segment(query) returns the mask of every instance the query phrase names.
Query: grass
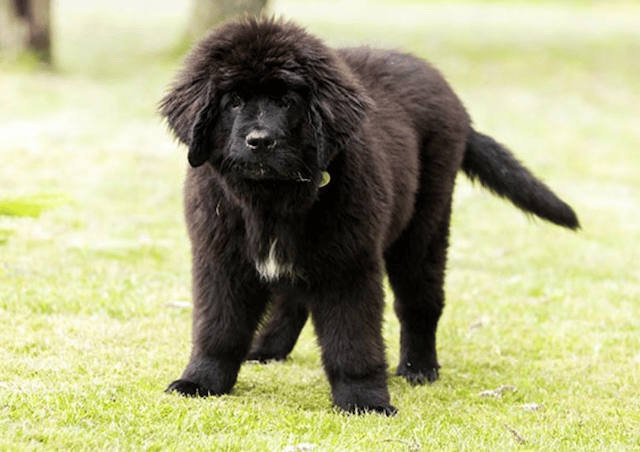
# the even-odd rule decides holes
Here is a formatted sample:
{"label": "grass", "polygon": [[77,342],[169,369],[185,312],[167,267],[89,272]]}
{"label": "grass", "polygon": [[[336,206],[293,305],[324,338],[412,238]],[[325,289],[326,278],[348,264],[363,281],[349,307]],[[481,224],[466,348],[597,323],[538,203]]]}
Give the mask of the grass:
{"label": "grass", "polygon": [[[110,9],[78,0],[56,2],[56,72],[40,72],[4,65],[0,73],[0,353],[0,451],[179,450],[274,451],[310,449],[316,451],[637,450],[640,446],[640,243],[640,149],[639,8],[631,2],[441,3],[322,2],[286,1],[275,6],[334,44],[363,43],[404,48],[432,60],[446,75],[467,106],[478,129],[498,137],[576,208],[584,228],[575,234],[530,219],[460,177],[456,195],[447,286],[447,305],[438,334],[443,377],[433,386],[412,388],[395,376],[389,380],[393,402],[401,410],[396,418],[346,416],[333,410],[311,329],[306,328],[288,363],[244,366],[233,394],[204,401],[163,394],[164,385],[179,375],[188,357],[190,326],[189,251],[181,213],[181,187],[186,158],[155,113],[155,106],[179,65],[170,54],[182,31],[187,2],[117,1]],[[398,325],[390,310],[384,327],[392,370],[398,358]],[[483,394],[510,385],[499,397]]]}
{"label": "grass", "polygon": [[54,208],[66,201],[66,196],[61,196],[54,193],[40,193],[32,195],[9,198],[0,199],[0,215],[9,216],[21,216],[38,217],[46,210]]}

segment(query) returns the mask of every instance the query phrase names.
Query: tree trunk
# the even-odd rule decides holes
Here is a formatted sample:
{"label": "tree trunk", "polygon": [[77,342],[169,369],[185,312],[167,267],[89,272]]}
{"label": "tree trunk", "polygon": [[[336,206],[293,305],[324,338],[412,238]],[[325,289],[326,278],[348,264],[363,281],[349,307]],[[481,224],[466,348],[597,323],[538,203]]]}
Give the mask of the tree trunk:
{"label": "tree trunk", "polygon": [[0,0],[0,52],[14,57],[25,50],[33,54],[38,61],[49,64],[52,60],[50,31],[51,9],[50,0]]}
{"label": "tree trunk", "polygon": [[189,23],[188,34],[189,39],[193,40],[201,38],[209,29],[227,19],[245,14],[255,16],[259,16],[261,12],[266,6],[268,0],[191,0],[191,11]]}
{"label": "tree trunk", "polygon": [[0,54],[11,58],[24,49],[28,34],[28,26],[18,13],[14,0],[0,0]]}
{"label": "tree trunk", "polygon": [[36,53],[39,60],[49,64],[52,62],[51,37],[50,29],[51,9],[50,0],[30,0],[29,23],[29,39],[28,46],[31,51]]}

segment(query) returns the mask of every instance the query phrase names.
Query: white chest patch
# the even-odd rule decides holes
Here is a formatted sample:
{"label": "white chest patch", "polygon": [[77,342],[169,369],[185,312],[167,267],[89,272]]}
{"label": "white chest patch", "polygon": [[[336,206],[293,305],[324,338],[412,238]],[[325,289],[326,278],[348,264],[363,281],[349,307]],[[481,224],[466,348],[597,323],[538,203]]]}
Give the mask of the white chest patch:
{"label": "white chest patch", "polygon": [[277,239],[271,242],[269,253],[265,260],[260,261],[256,261],[256,268],[262,279],[269,281],[276,281],[284,276],[288,276],[292,279],[296,276],[292,264],[282,262],[278,256],[277,247]]}

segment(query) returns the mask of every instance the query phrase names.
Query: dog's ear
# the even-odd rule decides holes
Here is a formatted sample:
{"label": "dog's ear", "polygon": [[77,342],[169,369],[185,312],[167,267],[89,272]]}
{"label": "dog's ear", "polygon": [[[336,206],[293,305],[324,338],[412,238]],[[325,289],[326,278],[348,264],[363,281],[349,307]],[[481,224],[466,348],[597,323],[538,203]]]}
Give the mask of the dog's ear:
{"label": "dog's ear", "polygon": [[217,102],[212,93],[211,84],[209,84],[206,91],[204,103],[196,115],[191,128],[189,139],[189,144],[188,161],[192,167],[197,167],[203,165],[211,156],[214,150],[213,129],[218,110],[217,106]]}
{"label": "dog's ear", "polygon": [[336,56],[316,65],[314,77],[316,82],[315,93],[311,96],[310,119],[316,131],[318,145],[318,161],[320,168],[325,169],[333,157],[358,133],[367,114],[373,107],[373,101],[367,96],[362,87],[345,64]]}
{"label": "dog's ear", "polygon": [[217,114],[217,102],[211,81],[203,76],[194,76],[185,72],[178,80],[170,91],[162,100],[160,104],[160,112],[167,120],[169,126],[178,139],[189,147],[188,159],[193,168],[204,164],[209,158],[213,150],[212,132]]}
{"label": "dog's ear", "polygon": [[160,114],[167,119],[168,124],[170,128],[175,135],[183,144],[190,145],[191,133],[196,117],[198,113],[206,102],[206,95],[209,90],[208,82],[204,76],[197,77],[184,70],[173,85],[170,90],[161,101],[159,106]]}

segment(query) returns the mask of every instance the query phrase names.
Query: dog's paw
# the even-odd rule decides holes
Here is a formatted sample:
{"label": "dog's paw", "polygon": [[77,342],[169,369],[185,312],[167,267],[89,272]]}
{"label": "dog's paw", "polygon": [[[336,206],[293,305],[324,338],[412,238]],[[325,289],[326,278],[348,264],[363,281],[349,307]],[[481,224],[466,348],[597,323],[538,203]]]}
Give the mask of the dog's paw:
{"label": "dog's paw", "polygon": [[368,378],[350,379],[343,379],[332,382],[332,392],[334,405],[346,412],[354,414],[377,413],[389,416],[393,416],[397,413],[397,409],[390,404],[390,399],[385,380],[385,375],[383,374]]}
{"label": "dog's paw", "polygon": [[396,374],[403,377],[412,385],[423,385],[427,383],[433,383],[439,379],[439,366],[427,366],[424,368],[418,368],[407,363],[408,364],[401,364],[398,368]]}
{"label": "dog's paw", "polygon": [[185,369],[180,379],[174,381],[167,387],[166,392],[176,392],[185,396],[198,397],[217,396],[229,393],[235,384],[240,367],[241,361],[235,361],[195,357],[189,363]]}
{"label": "dog's paw", "polygon": [[190,397],[207,397],[211,395],[215,395],[213,392],[206,388],[205,388],[198,384],[188,380],[178,379],[180,380],[173,381],[165,390],[166,393],[171,393],[176,392],[183,396]]}

